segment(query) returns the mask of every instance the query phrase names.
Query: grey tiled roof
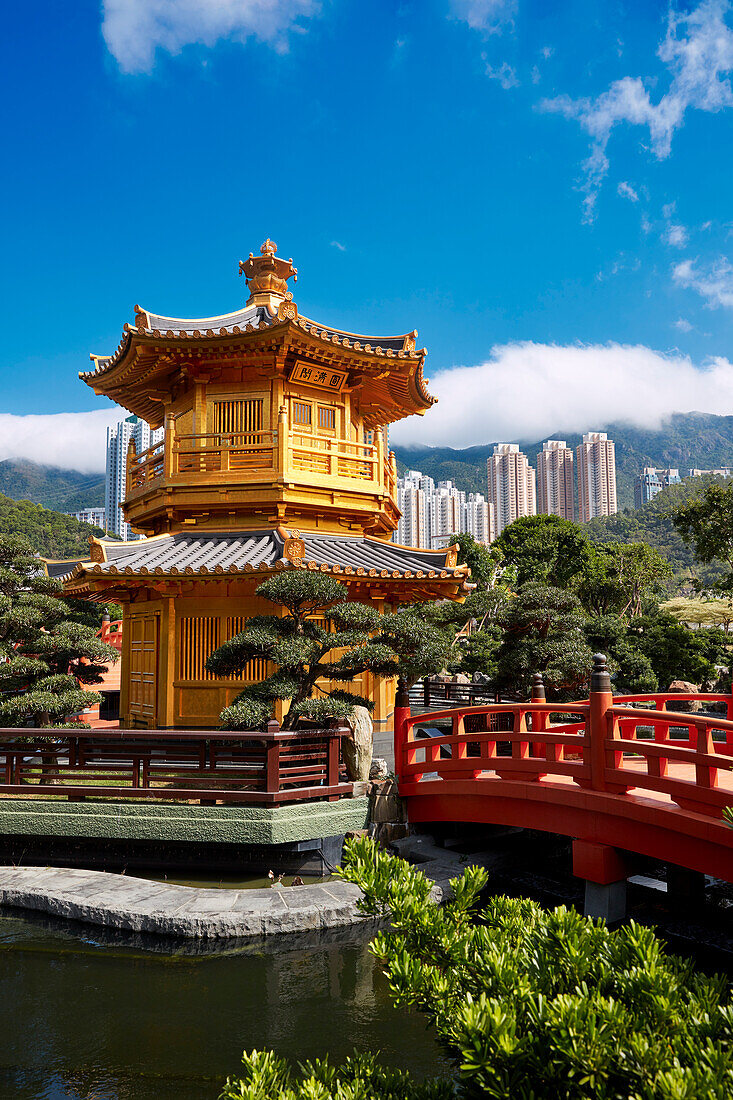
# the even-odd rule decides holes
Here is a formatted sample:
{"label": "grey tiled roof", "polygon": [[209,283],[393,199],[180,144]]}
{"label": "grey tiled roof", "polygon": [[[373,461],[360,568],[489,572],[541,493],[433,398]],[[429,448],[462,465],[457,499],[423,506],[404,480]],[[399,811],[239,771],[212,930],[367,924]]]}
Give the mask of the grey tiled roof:
{"label": "grey tiled roof", "polygon": [[171,333],[175,336],[181,334],[192,335],[196,332],[203,336],[210,332],[216,335],[233,332],[236,327],[244,332],[249,324],[256,329],[263,322],[268,325],[277,321],[277,316],[265,307],[253,305],[233,314],[196,319],[169,318],[147,312],[143,314],[148,320],[144,331],[166,335]]}
{"label": "grey tiled roof", "polygon": [[[276,530],[235,533],[194,534],[185,532],[127,543],[105,543],[108,561],[99,565],[85,564],[85,571],[109,574],[129,573],[239,572],[263,566],[270,568],[283,559],[284,541]],[[314,562],[318,565],[335,566],[402,574],[446,570],[446,554],[403,547],[371,538],[305,533],[301,536],[305,544],[304,563]],[[450,576],[454,570],[449,568],[447,572]]]}

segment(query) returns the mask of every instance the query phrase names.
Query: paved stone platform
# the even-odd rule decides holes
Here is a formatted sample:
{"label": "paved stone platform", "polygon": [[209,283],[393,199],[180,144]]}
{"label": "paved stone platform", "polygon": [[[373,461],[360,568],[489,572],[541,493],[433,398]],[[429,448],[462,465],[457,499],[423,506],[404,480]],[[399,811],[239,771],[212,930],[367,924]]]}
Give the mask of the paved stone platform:
{"label": "paved stone platform", "polygon": [[[186,887],[100,871],[70,868],[0,866],[0,906],[29,910],[61,918],[129,932],[198,939],[238,939],[288,933],[313,932],[361,923],[368,925],[373,922],[361,915],[357,905],[361,892],[357,886],[337,879],[309,886],[233,890]],[[401,852],[409,858],[417,854],[421,869],[433,883],[432,899],[439,903],[450,895],[449,880],[462,872],[464,864],[457,856],[417,838]]]}
{"label": "paved stone platform", "polygon": [[352,884],[336,880],[321,884],[296,887],[232,890],[186,887],[104,872],[71,868],[11,867],[0,867],[0,905],[37,911],[59,917],[119,929],[180,937],[215,938],[240,938],[334,928],[365,920],[356,909],[361,890]]}

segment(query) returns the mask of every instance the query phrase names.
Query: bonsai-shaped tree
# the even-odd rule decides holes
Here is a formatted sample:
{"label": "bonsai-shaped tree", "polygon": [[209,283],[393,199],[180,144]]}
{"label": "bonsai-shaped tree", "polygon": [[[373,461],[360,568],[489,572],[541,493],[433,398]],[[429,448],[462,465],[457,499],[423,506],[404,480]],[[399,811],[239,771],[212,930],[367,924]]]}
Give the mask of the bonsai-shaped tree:
{"label": "bonsai-shaped tree", "polygon": [[527,581],[521,588],[516,599],[510,603],[503,619],[504,634],[496,655],[497,667],[496,683],[502,690],[521,693],[528,698],[533,673],[540,670],[551,696],[556,699],[577,698],[584,690],[589,678],[592,665],[592,651],[586,640],[583,629],[585,617],[577,597],[571,591]]}
{"label": "bonsai-shaped tree", "polygon": [[410,682],[442,667],[450,644],[444,633],[408,609],[384,616],[371,606],[349,601],[347,588],[329,576],[305,570],[291,570],[275,576],[257,587],[257,595],[279,606],[285,614],[251,617],[243,632],[223,644],[207,659],[207,670],[223,677],[238,673],[254,658],[266,659],[277,667],[264,681],[247,686],[221,716],[225,729],[256,729],[271,717],[275,700],[291,701],[282,728],[293,729],[301,718],[321,722],[331,718],[348,717],[357,704],[373,710],[374,702],[344,688],[326,688],[324,681],[348,684],[365,671],[381,676],[403,676]]}
{"label": "bonsai-shaped tree", "polygon": [[292,570],[275,576],[258,586],[256,594],[281,608],[284,613],[254,617],[248,620],[245,630],[219,647],[207,660],[207,669],[220,677],[239,673],[253,659],[265,659],[277,667],[261,682],[247,686],[221,716],[225,729],[250,729],[262,726],[272,715],[275,700],[290,700],[290,706],[283,722],[283,729],[293,729],[301,718],[321,722],[333,717],[347,717],[357,704],[373,709],[373,702],[345,689],[328,689],[317,681],[350,682],[366,670],[378,675],[397,675],[398,657],[394,650],[373,636],[378,630],[381,617],[377,610],[361,603],[348,602],[348,589],[332,578],[312,571]]}
{"label": "bonsai-shaped tree", "polygon": [[22,539],[12,536],[0,536],[0,723],[13,726],[52,727],[82,709],[100,701],[102,696],[81,690],[80,684],[99,684],[107,665],[118,660],[117,650],[98,639],[94,628],[71,620],[69,610],[61,598],[61,583],[46,576],[37,557]]}

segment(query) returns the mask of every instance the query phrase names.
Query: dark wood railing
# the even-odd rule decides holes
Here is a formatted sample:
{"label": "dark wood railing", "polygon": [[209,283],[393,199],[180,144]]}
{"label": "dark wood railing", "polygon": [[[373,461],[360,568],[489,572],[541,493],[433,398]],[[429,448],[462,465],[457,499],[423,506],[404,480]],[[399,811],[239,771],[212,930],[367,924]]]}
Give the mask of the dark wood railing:
{"label": "dark wood railing", "polygon": [[342,739],[352,734],[346,726],[315,730],[283,731],[276,722],[269,722],[266,730],[242,733],[227,731],[94,729],[50,731],[48,737],[29,729],[0,729],[0,795],[50,796],[81,800],[88,797],[145,799],[277,805],[282,803],[321,800],[333,801],[353,794],[342,765]]}
{"label": "dark wood railing", "polygon": [[409,692],[410,702],[413,707],[438,708],[445,709],[446,704],[469,706],[494,703],[502,701],[495,691],[488,684],[478,683],[462,683],[426,678],[414,685]]}

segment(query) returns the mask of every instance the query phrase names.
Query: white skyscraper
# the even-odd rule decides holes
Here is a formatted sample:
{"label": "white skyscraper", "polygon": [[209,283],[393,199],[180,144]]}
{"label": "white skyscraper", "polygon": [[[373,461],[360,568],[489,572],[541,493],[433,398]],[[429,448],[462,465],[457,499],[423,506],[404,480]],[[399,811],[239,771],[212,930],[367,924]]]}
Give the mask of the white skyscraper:
{"label": "white skyscraper", "polygon": [[468,494],[457,489],[451,481],[440,482],[436,488],[434,480],[418,471],[410,470],[397,483],[397,502],[402,515],[393,541],[405,545],[433,549],[446,544],[451,534],[469,533],[479,541],[488,545],[493,536],[492,510],[482,494]]}
{"label": "white skyscraper", "polygon": [[126,464],[128,447],[132,438],[138,454],[164,439],[164,428],[151,430],[150,426],[144,421],[135,416],[130,416],[107,431],[106,479],[105,500],[106,530],[110,533],[118,536],[125,541],[131,541],[144,537],[134,533],[125,521],[121,507],[126,495]]}
{"label": "white skyscraper", "polygon": [[537,513],[559,516],[568,520],[574,520],[573,453],[564,440],[549,440],[543,444],[543,450],[537,456]]}
{"label": "white skyscraper", "polygon": [[616,514],[618,510],[616,488],[615,449],[614,442],[608,439],[606,433],[584,433],[583,442],[576,449],[579,510],[579,518],[582,523],[596,517]]}
{"label": "white skyscraper", "polygon": [[529,464],[527,458],[519,449],[519,445],[502,443],[495,445],[493,455],[487,460],[489,493],[489,503],[493,506],[495,533],[497,538],[507,526],[520,517],[536,514],[536,488],[535,471]]}

